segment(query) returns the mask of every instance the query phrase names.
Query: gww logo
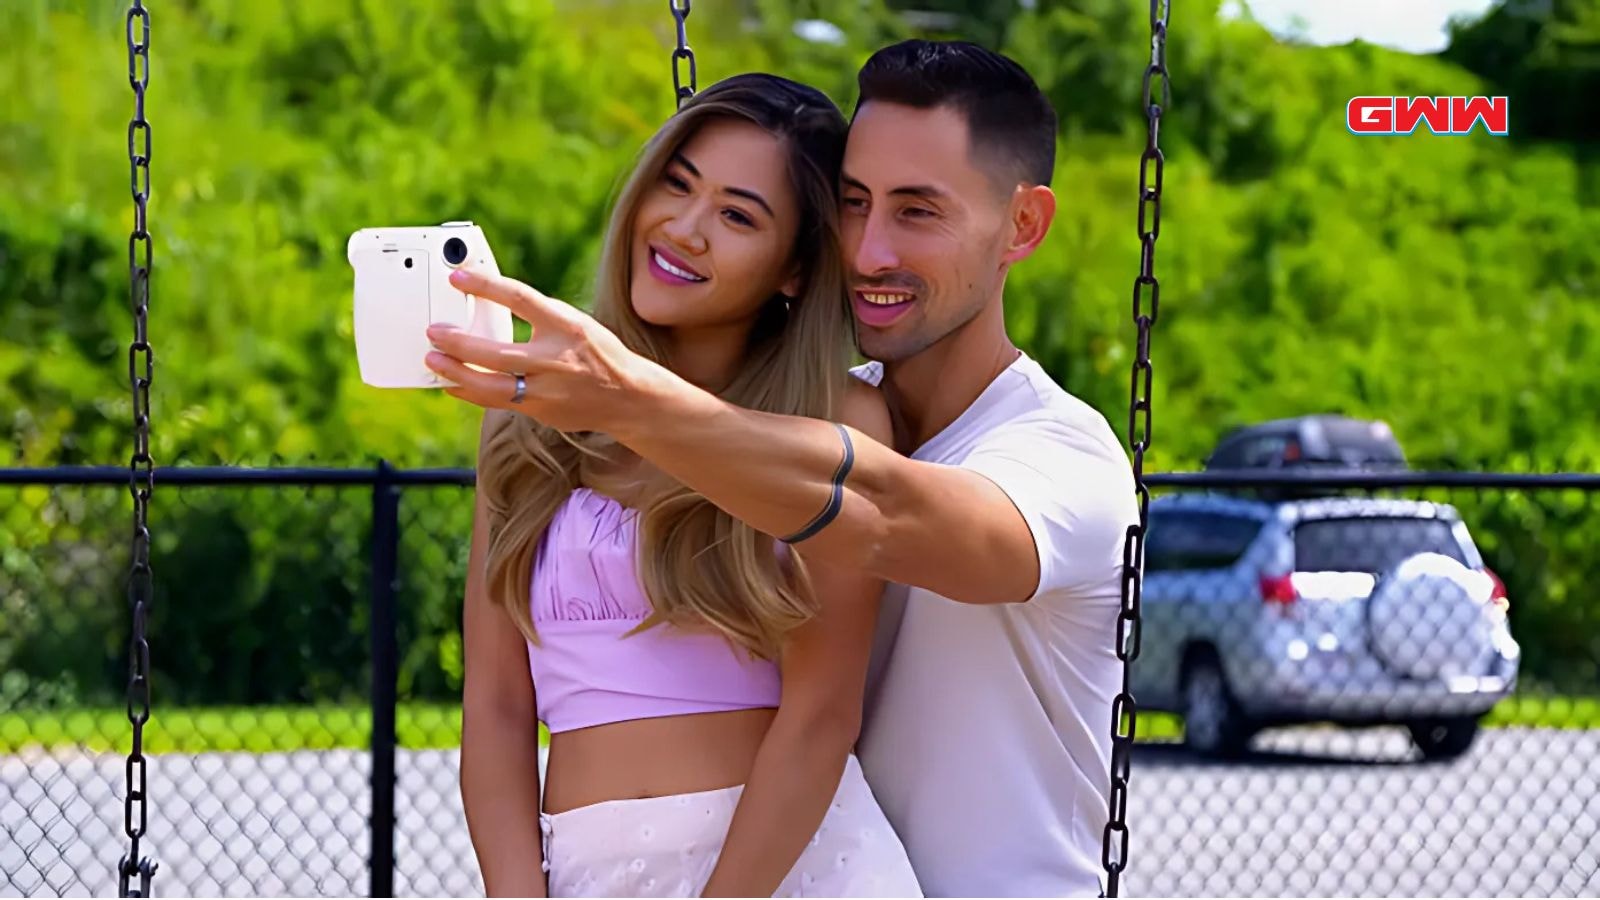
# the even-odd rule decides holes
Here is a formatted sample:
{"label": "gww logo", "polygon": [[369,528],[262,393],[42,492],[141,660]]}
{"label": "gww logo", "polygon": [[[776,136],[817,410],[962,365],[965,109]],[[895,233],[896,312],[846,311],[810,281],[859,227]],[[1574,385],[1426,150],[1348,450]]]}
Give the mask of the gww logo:
{"label": "gww logo", "polygon": [[1455,96],[1416,97],[1384,96],[1361,96],[1352,98],[1347,105],[1347,126],[1352,133],[1359,135],[1384,135],[1411,134],[1423,123],[1436,135],[1467,135],[1481,121],[1486,132],[1492,135],[1508,135],[1509,97]]}

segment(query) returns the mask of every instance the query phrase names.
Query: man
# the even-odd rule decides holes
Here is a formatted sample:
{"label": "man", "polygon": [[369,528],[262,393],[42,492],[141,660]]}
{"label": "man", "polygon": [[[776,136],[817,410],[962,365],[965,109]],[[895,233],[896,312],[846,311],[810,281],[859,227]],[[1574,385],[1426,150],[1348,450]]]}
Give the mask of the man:
{"label": "man", "polygon": [[[872,361],[856,374],[882,387],[895,426],[893,450],[831,423],[758,413],[732,406],[635,356],[584,314],[512,281],[463,274],[458,285],[511,307],[535,326],[531,343],[508,347],[441,330],[430,365],[461,385],[450,392],[484,406],[517,409],[560,429],[604,431],[733,515],[830,562],[860,566],[894,584],[885,599],[859,750],[869,781],[904,842],[928,895],[1094,895],[1102,892],[1100,853],[1107,808],[1111,700],[1121,683],[1114,646],[1124,537],[1138,513],[1127,454],[1102,416],[1060,388],[1006,337],[1002,298],[1006,275],[1044,240],[1054,214],[1055,113],[1029,76],[1012,61],[969,44],[910,41],[881,50],[864,67],[842,175],[842,228],[862,351]],[[459,359],[495,370],[486,374],[464,368]]]}

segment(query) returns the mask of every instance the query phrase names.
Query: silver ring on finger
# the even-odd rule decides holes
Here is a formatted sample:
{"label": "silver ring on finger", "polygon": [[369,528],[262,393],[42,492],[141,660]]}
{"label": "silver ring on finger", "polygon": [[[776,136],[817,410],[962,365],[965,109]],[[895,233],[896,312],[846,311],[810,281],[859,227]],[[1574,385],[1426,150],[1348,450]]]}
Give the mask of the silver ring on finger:
{"label": "silver ring on finger", "polygon": [[511,400],[511,404],[519,404],[525,399],[526,393],[526,377],[522,374],[516,374],[514,377],[515,388]]}

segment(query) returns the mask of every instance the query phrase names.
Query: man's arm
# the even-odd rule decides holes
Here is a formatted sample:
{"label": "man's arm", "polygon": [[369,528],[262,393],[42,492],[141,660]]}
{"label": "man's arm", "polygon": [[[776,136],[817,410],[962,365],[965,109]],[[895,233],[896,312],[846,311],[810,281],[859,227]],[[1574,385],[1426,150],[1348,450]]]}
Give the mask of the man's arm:
{"label": "man's arm", "polygon": [[[1030,598],[1039,583],[1040,565],[1033,532],[1007,494],[990,479],[967,469],[912,460],[850,428],[855,460],[844,483],[843,502],[836,518],[802,544],[807,555],[835,565],[858,568],[888,581],[921,587],[957,601],[976,603],[1016,602]],[[766,533],[781,537],[802,529],[826,507],[845,450],[837,429],[829,422],[753,411],[725,402],[659,369],[634,394],[626,424],[612,433],[625,445],[736,518]]]}
{"label": "man's arm", "polygon": [[[426,365],[455,384],[445,392],[483,407],[514,410],[562,431],[604,431],[751,527],[781,538],[802,529],[827,507],[844,450],[833,423],[755,412],[725,402],[629,350],[616,335],[581,311],[512,279],[462,269],[450,275],[458,290],[504,305],[533,326],[529,342],[505,344],[439,325],[428,329],[437,351],[428,355]],[[1132,492],[1131,471],[1109,437],[1070,453],[1075,436],[1045,418],[953,466],[913,461],[853,430],[854,464],[844,485],[842,508],[825,529],[801,542],[807,554],[825,563],[860,569],[885,580],[918,586],[965,603],[1013,602],[1103,571],[1120,541]]]}

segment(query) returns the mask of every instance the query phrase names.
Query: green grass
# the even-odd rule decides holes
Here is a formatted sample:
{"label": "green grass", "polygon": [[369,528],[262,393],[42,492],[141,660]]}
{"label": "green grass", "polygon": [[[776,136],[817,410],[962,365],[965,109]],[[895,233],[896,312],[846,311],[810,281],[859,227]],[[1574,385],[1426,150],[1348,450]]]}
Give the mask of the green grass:
{"label": "green grass", "polygon": [[[358,705],[321,705],[309,706],[224,707],[156,709],[144,727],[144,748],[150,753],[225,751],[265,752],[311,749],[353,748],[364,749],[370,746],[370,710]],[[124,709],[86,709],[19,712],[0,714],[0,753],[15,753],[26,748],[126,752],[132,731]],[[408,749],[447,748],[460,746],[461,706],[451,704],[401,703],[396,714],[397,744]],[[548,738],[541,725],[541,740]]]}
{"label": "green grass", "polygon": [[[354,705],[235,707],[156,709],[144,729],[145,750],[150,753],[228,751],[259,752],[342,748],[365,749],[369,746],[370,716],[368,709]],[[131,730],[124,709],[88,709],[0,713],[0,755],[31,749],[55,750],[68,748],[92,752],[127,752]],[[1484,721],[1487,727],[1513,726],[1588,729],[1600,728],[1600,697],[1516,696],[1498,705]],[[461,712],[458,704],[404,703],[397,709],[396,730],[399,746],[410,749],[459,747]],[[1141,740],[1170,740],[1182,737],[1182,718],[1171,714],[1149,711],[1138,714],[1137,738]],[[547,742],[548,734],[541,725],[541,742]]]}
{"label": "green grass", "polygon": [[1513,696],[1496,707],[1484,720],[1485,725],[1492,727],[1520,726],[1529,727],[1550,727],[1572,729],[1600,729],[1600,697],[1536,696]]}
{"label": "green grass", "polygon": [[[1483,721],[1484,727],[1537,727],[1581,730],[1600,729],[1600,697],[1584,697],[1520,695],[1512,697],[1496,706]],[[1175,740],[1183,736],[1182,716],[1154,711],[1141,711],[1138,716],[1136,739]]]}
{"label": "green grass", "polygon": [[1181,739],[1183,732],[1182,717],[1175,714],[1156,711],[1138,711],[1135,732],[1135,740],[1153,740],[1164,741]]}

